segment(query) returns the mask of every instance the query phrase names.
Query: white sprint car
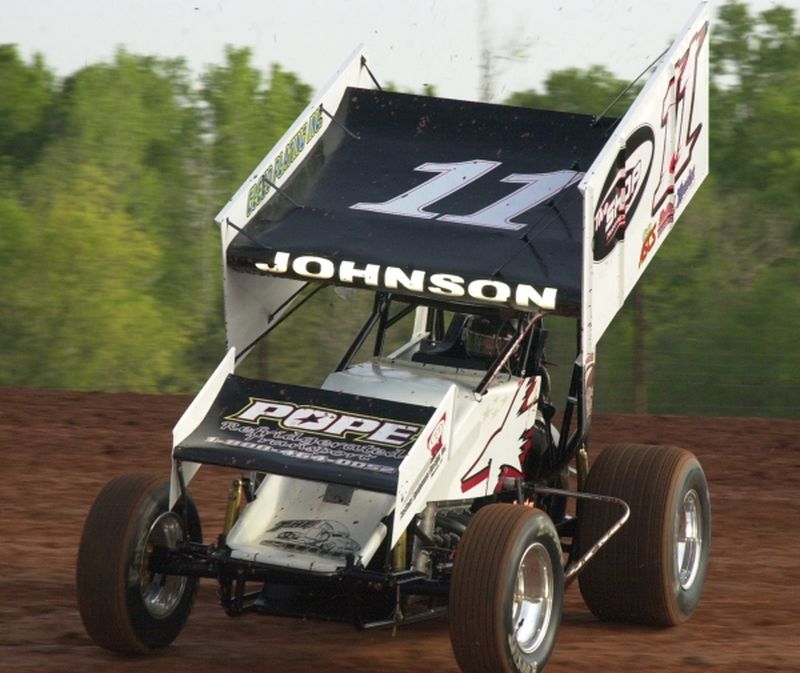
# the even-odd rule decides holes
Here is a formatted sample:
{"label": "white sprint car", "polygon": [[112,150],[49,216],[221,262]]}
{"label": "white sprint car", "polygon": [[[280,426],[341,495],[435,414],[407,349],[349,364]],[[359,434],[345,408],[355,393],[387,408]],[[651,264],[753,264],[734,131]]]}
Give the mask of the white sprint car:
{"label": "white sprint car", "polygon": [[[547,663],[559,627],[565,584],[577,578],[588,608],[601,619],[670,626],[688,618],[699,601],[709,556],[710,506],[704,473],[694,455],[675,447],[632,445],[609,446],[589,467],[588,450],[596,344],[708,172],[708,19],[701,7],[621,120],[386,92],[377,87],[362,50],[355,53],[294,124],[220,213],[228,352],[175,427],[171,479],[138,475],[118,476],[103,489],[87,517],[78,559],[77,583],[81,616],[94,642],[116,653],[143,653],[174,641],[189,615],[200,576],[218,579],[222,606],[230,615],[247,612],[345,618],[365,627],[423,619],[448,610],[453,650],[463,671],[530,673]],[[373,293],[372,307],[347,353],[318,389],[242,377],[236,369],[256,344],[319,289],[331,286]],[[236,471],[220,536],[205,544],[189,484],[202,464]],[[577,347],[567,399],[557,415],[544,353],[549,315],[567,316],[576,322]],[[401,346],[386,346],[397,330],[407,331]]]}

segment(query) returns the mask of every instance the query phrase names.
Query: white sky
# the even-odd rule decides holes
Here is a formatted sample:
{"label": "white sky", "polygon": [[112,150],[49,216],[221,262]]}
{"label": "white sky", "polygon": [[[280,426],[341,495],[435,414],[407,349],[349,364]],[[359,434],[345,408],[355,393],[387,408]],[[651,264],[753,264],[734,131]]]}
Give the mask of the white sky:
{"label": "white sky", "polygon": [[[494,101],[516,91],[540,86],[548,72],[571,66],[605,65],[616,75],[628,80],[639,74],[681,30],[699,4],[698,0],[483,0],[485,21],[479,21],[481,0],[227,0],[0,0],[0,43],[15,43],[26,60],[39,51],[58,75],[68,75],[87,65],[110,60],[119,44],[133,53],[186,58],[196,74],[208,63],[222,64],[225,44],[252,47],[255,64],[265,70],[275,61],[315,88],[322,86],[359,43],[367,44],[369,64],[381,83],[392,82],[403,90],[420,90],[426,82],[436,85],[438,95],[476,100],[480,93],[480,56],[482,39],[489,48],[496,77]],[[800,15],[800,0],[751,0],[751,8],[761,10],[777,5],[792,7]],[[722,0],[709,1],[712,18]]]}

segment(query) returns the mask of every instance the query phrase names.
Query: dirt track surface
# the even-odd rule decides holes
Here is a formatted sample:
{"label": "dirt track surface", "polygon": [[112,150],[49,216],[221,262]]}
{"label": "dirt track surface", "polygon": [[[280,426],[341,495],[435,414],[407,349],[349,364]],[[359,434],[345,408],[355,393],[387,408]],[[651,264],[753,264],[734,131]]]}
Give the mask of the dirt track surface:
{"label": "dirt track surface", "polygon": [[[345,624],[254,616],[229,619],[217,604],[214,581],[204,580],[189,623],[173,645],[157,655],[138,659],[119,658],[95,646],[85,634],[77,609],[74,585],[75,560],[84,518],[97,492],[109,478],[125,471],[147,471],[168,476],[171,429],[188,402],[187,398],[0,389],[0,671],[66,671],[97,670],[157,672],[286,670],[379,671],[386,673],[435,670],[439,673],[457,672],[450,648],[446,618],[401,628],[393,638],[391,630],[359,631]],[[598,415],[592,428],[593,456],[608,443],[628,441],[682,445],[698,454],[711,487],[714,527],[711,564],[703,599],[693,618],[684,626],[663,630],[600,623],[587,611],[574,584],[568,591],[561,631],[547,671],[800,671],[800,422],[770,420]],[[208,540],[220,530],[227,489],[234,473],[205,467],[192,484]]]}

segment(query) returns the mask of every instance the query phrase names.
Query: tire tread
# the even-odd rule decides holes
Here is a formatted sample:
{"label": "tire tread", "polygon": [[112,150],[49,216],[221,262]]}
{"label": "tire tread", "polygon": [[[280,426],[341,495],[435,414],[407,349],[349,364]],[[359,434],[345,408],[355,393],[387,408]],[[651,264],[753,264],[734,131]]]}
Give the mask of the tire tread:
{"label": "tire tread", "polygon": [[[670,530],[665,517],[670,510],[670,499],[675,491],[676,481],[696,459],[690,452],[677,447],[625,444],[608,447],[591,468],[585,491],[614,496],[625,500],[631,508],[630,519],[586,567],[579,578],[580,591],[588,607],[599,619],[653,625],[672,625],[682,621],[682,616],[676,613],[665,578],[669,573],[669,559],[664,552],[671,547],[664,538]],[[612,507],[585,500],[579,502],[578,550],[582,554],[611,527],[619,513]]]}
{"label": "tire tread", "polygon": [[[541,511],[516,505],[496,504],[483,507],[471,521],[457,549],[457,558],[451,583],[449,607],[450,637],[456,659],[463,673],[513,673],[515,669],[509,665],[505,639],[507,634],[498,632],[497,621],[502,612],[503,586],[504,579],[500,570],[508,558],[515,543],[530,520],[537,516],[545,516]],[[559,565],[556,576],[562,577]],[[492,541],[502,541],[498,545]]]}
{"label": "tire tread", "polygon": [[[194,600],[196,584],[188,588],[180,613],[176,613],[165,623],[146,626],[130,613],[128,584],[130,551],[141,531],[141,513],[147,508],[151,508],[162,499],[166,503],[167,486],[162,477],[151,474],[130,473],[121,475],[108,482],[98,495],[87,516],[81,539],[76,568],[76,583],[79,611],[86,630],[95,643],[112,652],[128,655],[144,654],[155,648],[169,644],[183,625]],[[196,509],[189,500],[190,527],[197,526],[196,534],[200,533]]]}

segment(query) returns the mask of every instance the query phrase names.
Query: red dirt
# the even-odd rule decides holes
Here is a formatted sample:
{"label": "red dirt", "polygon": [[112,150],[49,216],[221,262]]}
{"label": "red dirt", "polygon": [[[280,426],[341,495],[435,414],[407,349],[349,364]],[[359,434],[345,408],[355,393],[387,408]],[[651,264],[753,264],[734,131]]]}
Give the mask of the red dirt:
{"label": "red dirt", "polygon": [[[75,560],[84,518],[99,489],[111,476],[128,471],[149,471],[168,476],[171,428],[188,402],[188,398],[0,389],[0,633],[0,671],[34,672],[92,670],[182,672],[195,671],[330,670],[399,672],[429,670],[445,673],[457,671],[449,643],[446,618],[400,628],[393,638],[391,630],[359,631],[343,624],[253,616],[229,619],[216,603],[214,582],[204,580],[190,621],[175,643],[158,655],[137,659],[117,658],[94,645],[84,632],[77,609],[74,585]],[[695,452],[705,468],[712,494],[714,532],[711,564],[701,605],[687,625],[664,630],[599,623],[584,606],[576,585],[569,588],[558,644],[546,671],[795,671],[800,670],[800,540],[798,529],[800,478],[800,421],[597,415],[592,430],[593,454],[609,443],[630,441],[681,445]],[[208,540],[219,530],[231,472],[205,467],[192,484]]]}

